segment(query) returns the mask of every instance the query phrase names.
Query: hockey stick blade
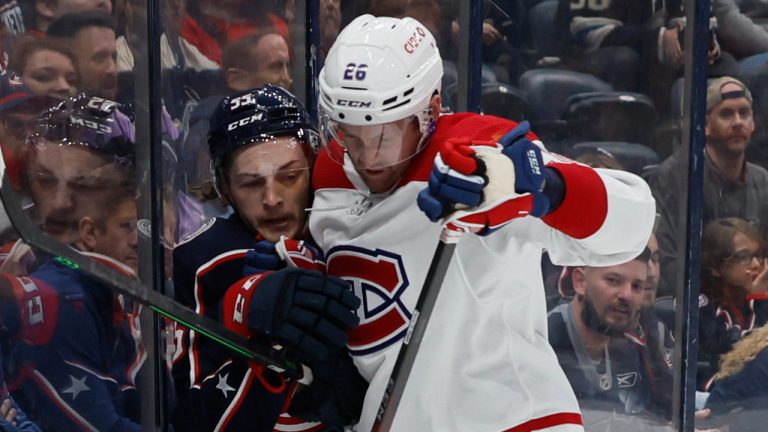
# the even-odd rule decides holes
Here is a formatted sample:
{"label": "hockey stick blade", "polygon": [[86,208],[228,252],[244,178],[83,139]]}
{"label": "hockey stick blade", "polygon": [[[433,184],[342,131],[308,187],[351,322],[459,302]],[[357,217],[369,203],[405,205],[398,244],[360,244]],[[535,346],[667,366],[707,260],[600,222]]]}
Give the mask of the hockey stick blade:
{"label": "hockey stick blade", "polygon": [[420,345],[455,249],[458,237],[445,234],[446,228],[436,248],[428,271],[397,358],[384,393],[373,425],[372,432],[387,431],[391,429],[395,414],[401,400]]}
{"label": "hockey stick blade", "polygon": [[223,345],[248,359],[264,365],[273,370],[292,378],[299,378],[303,375],[301,366],[283,359],[278,352],[252,342],[226,329],[222,324],[196,313],[190,309],[156,291],[149,289],[136,279],[130,278],[112,269],[76,252],[71,248],[47,236],[31,222],[22,209],[20,197],[4,172],[4,164],[0,168],[0,173],[3,177],[0,189],[0,198],[11,223],[28,244],[53,256],[61,263],[84,273],[145,305],[155,312],[170,319]]}

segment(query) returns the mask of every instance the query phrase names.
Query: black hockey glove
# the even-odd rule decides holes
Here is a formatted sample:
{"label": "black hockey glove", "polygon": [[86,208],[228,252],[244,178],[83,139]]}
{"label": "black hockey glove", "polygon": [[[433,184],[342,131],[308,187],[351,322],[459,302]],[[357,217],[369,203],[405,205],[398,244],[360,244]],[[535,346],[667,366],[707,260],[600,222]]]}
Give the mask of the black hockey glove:
{"label": "black hockey glove", "polygon": [[349,283],[336,277],[324,275],[316,271],[293,268],[286,268],[274,272],[255,275],[243,279],[232,286],[225,296],[223,307],[224,324],[235,332],[245,335],[255,332],[269,337],[272,342],[295,352],[303,363],[308,364],[325,357],[328,353],[345,347],[347,340],[346,331],[357,325],[359,320],[355,312],[361,301],[353,294]]}
{"label": "black hockey glove", "polygon": [[294,396],[288,410],[289,414],[306,420],[322,422],[328,426],[344,426],[354,424],[359,420],[368,383],[359,373],[350,356],[345,349],[336,350],[323,359],[313,362],[309,365],[313,375],[313,381],[309,386],[301,388]]}

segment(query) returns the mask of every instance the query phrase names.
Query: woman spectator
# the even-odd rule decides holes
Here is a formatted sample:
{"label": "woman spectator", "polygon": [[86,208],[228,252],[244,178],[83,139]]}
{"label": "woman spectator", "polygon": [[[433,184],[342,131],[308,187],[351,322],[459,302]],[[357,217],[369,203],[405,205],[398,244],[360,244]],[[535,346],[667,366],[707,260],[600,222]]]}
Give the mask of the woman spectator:
{"label": "woman spectator", "polygon": [[702,240],[701,293],[699,301],[700,312],[699,325],[699,336],[700,344],[699,355],[698,384],[706,389],[710,383],[710,379],[717,369],[721,355],[731,351],[735,343],[748,334],[755,328],[766,323],[768,316],[768,270],[765,260],[765,241],[755,227],[745,220],[738,218],[726,218],[712,221],[705,228]]}
{"label": "woman spectator", "polygon": [[735,345],[732,351],[723,356],[719,372],[715,376],[715,380],[712,389],[705,406],[711,410],[711,419],[716,425],[727,424],[732,432],[748,432],[765,430],[765,419],[768,414],[768,348],[768,326],[764,325],[753,332]]}
{"label": "woman spectator", "polygon": [[63,45],[49,39],[29,37],[19,41],[15,46],[9,60],[9,69],[19,73],[26,85],[37,95],[47,95],[62,99],[76,95],[78,84],[78,77],[73,56]]}

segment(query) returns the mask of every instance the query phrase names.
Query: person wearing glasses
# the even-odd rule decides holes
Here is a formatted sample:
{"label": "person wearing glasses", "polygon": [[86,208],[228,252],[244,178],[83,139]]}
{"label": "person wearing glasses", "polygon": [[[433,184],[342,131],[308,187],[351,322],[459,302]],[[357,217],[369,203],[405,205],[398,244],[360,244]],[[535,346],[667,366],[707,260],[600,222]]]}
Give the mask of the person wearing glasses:
{"label": "person wearing glasses", "polygon": [[[711,81],[708,86],[706,103],[707,113],[705,124],[706,143],[704,151],[703,224],[718,218],[739,217],[764,227],[768,219],[768,170],[748,160],[747,153],[755,133],[755,125],[752,94],[742,82],[734,78],[725,76]],[[684,227],[679,226],[680,204],[686,200],[679,193],[685,189],[688,170],[686,154],[679,150],[663,162],[655,173],[648,181],[656,199],[660,219],[657,234],[660,250],[661,280],[658,295],[677,295],[677,260],[684,252],[677,249],[677,239]],[[760,146],[753,145],[755,151],[760,152]]]}
{"label": "person wearing glasses", "polygon": [[697,380],[701,391],[709,387],[711,379],[719,367],[721,355],[731,351],[735,343],[758,327],[768,322],[768,270],[765,255],[765,242],[758,229],[745,220],[738,218],[724,218],[710,222],[705,228],[702,240],[701,273],[701,286],[699,302],[699,363]]}

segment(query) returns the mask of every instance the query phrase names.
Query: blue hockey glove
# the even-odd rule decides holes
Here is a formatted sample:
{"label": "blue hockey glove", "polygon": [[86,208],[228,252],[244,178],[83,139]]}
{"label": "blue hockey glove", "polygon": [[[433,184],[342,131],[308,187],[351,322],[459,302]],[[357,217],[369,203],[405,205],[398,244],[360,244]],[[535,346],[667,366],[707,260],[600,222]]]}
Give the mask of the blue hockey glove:
{"label": "blue hockey glove", "polygon": [[244,278],[236,283],[227,291],[223,304],[223,319],[225,326],[238,333],[247,336],[255,332],[269,337],[273,343],[296,352],[302,362],[307,363],[323,358],[331,351],[345,347],[347,340],[346,331],[357,325],[359,320],[355,312],[361,301],[353,293],[349,283],[341,279],[314,271],[295,268],[287,268],[273,272],[259,274]]}
{"label": "blue hockey glove", "polygon": [[253,249],[248,251],[244,259],[243,276],[273,271],[286,267],[295,267],[319,271],[323,272],[325,268],[322,253],[307,242],[302,240],[295,240],[282,236],[276,244],[265,240],[257,242]]}
{"label": "blue hockey glove", "polygon": [[538,217],[546,215],[551,209],[551,196],[545,190],[545,186],[550,179],[555,187],[550,187],[556,201],[561,199],[563,192],[562,181],[554,170],[545,168],[540,148],[526,137],[529,132],[528,122],[523,122],[502,137],[499,143],[464,140],[448,140],[437,155],[427,188],[421,191],[417,201],[419,206],[433,222],[444,218],[449,228],[483,234],[487,234],[516,218],[531,215]]}
{"label": "blue hockey glove", "polygon": [[266,240],[263,240],[256,243],[253,248],[247,251],[244,259],[243,276],[247,276],[276,270],[285,267],[285,264],[278,254],[274,243]]}

